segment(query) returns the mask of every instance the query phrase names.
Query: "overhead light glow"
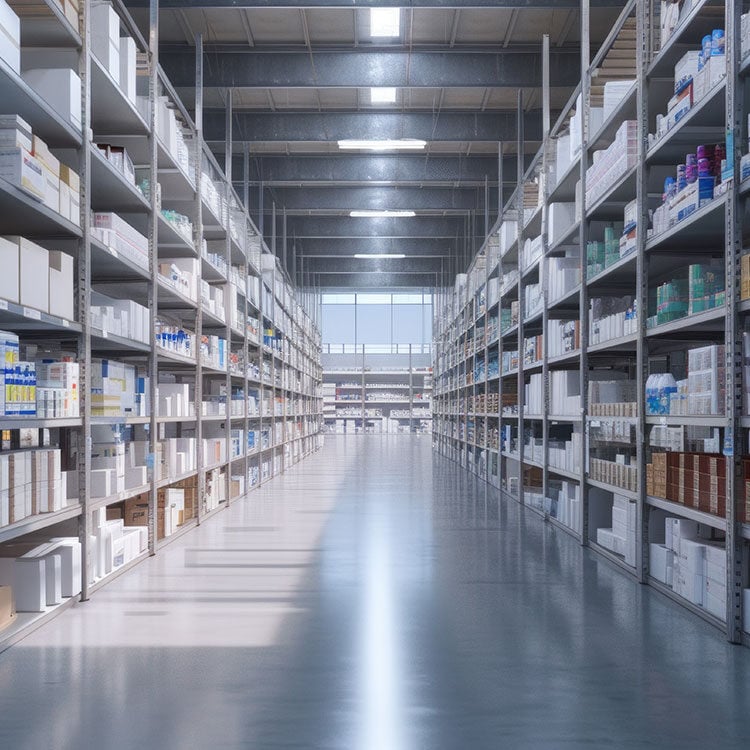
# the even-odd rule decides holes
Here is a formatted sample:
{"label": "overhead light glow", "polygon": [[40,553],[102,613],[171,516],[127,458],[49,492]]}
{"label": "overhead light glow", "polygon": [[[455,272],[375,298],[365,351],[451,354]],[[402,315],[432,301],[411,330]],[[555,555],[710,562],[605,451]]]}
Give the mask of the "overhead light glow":
{"label": "overhead light glow", "polygon": [[400,33],[400,8],[370,8],[370,37],[390,38],[399,37]]}
{"label": "overhead light glow", "polygon": [[360,259],[402,259],[406,257],[405,254],[391,253],[373,253],[371,254],[359,253],[354,255],[355,258]]}
{"label": "overhead light glow", "polygon": [[424,149],[426,145],[426,141],[417,139],[395,139],[373,140],[362,140],[351,139],[347,140],[339,140],[338,145],[339,149],[380,151],[399,150],[420,150]]}
{"label": "overhead light glow", "polygon": [[350,217],[359,218],[391,218],[395,217],[399,218],[412,217],[416,215],[414,211],[406,210],[355,210],[350,212]]}
{"label": "overhead light glow", "polygon": [[394,104],[396,101],[396,87],[372,87],[370,90],[371,103],[376,104]]}

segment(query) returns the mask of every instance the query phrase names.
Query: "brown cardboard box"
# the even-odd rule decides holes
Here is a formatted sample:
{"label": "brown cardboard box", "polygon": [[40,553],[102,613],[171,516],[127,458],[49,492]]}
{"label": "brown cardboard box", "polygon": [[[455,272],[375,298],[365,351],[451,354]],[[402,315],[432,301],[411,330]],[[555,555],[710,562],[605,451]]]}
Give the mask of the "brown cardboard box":
{"label": "brown cardboard box", "polygon": [[123,518],[123,509],[114,505],[113,507],[106,507],[106,520],[118,520]]}
{"label": "brown cardboard box", "polygon": [[16,616],[13,592],[11,586],[0,586],[0,632],[15,620]]}

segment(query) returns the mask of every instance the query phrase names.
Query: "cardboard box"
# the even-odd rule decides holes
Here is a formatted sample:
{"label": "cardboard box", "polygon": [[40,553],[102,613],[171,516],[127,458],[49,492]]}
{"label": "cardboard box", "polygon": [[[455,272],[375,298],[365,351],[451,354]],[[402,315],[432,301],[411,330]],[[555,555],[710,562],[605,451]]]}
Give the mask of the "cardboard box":
{"label": "cardboard box", "polygon": [[16,612],[13,591],[10,585],[0,585],[0,632],[16,620]]}
{"label": "cardboard box", "polygon": [[0,236],[0,269],[2,269],[2,273],[0,273],[0,299],[16,303],[20,302],[19,279],[19,250],[18,243]]}
{"label": "cardboard box", "polygon": [[59,251],[49,251],[49,272],[48,276],[49,292],[49,313],[67,320],[75,320],[74,271],[74,261],[72,256]]}
{"label": "cardboard box", "polygon": [[41,202],[45,196],[46,185],[42,166],[37,159],[24,149],[20,148],[5,148],[0,150],[0,177],[21,189]]}
{"label": "cardboard box", "polygon": [[92,5],[90,11],[91,41],[91,47],[94,54],[114,79],[119,82],[120,72],[120,64],[119,60],[120,52],[120,20],[110,3],[98,3]]}
{"label": "cardboard box", "polygon": [[17,75],[20,71],[20,22],[19,18],[8,4],[4,0],[0,0],[0,57]]}
{"label": "cardboard box", "polygon": [[79,76],[72,70],[68,68],[38,68],[24,71],[22,75],[24,81],[42,97],[64,119],[68,121],[77,129],[81,130],[81,82]]}
{"label": "cardboard box", "polygon": [[125,36],[119,38],[119,79],[120,87],[128,100],[135,105],[136,101],[136,47],[135,42],[131,37]]}
{"label": "cardboard box", "polygon": [[2,557],[0,561],[0,585],[10,586],[13,590],[17,612],[43,612],[46,608],[47,595],[46,584],[46,563],[44,559],[38,558],[24,558]]}
{"label": "cardboard box", "polygon": [[16,237],[19,246],[20,268],[20,304],[48,313],[49,305],[49,283],[40,283],[41,280],[48,279],[49,269],[49,254],[47,250],[22,237]]}

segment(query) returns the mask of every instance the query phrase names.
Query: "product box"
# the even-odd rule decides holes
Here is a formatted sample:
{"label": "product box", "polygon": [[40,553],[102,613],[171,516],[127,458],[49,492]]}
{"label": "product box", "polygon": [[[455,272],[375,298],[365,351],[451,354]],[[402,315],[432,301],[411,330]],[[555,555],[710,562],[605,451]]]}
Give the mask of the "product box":
{"label": "product box", "polygon": [[49,251],[49,273],[48,277],[49,289],[49,313],[67,320],[75,320],[74,275],[74,262],[73,257],[60,251]]}
{"label": "product box", "polygon": [[2,273],[0,273],[0,299],[6,300],[18,304],[20,300],[19,283],[19,249],[17,241],[11,240],[0,236],[0,269],[2,269]]}
{"label": "product box", "polygon": [[25,82],[33,89],[64,119],[68,121],[77,129],[81,130],[81,82],[79,76],[70,68],[28,69],[21,74]]}
{"label": "product box", "polygon": [[0,0],[0,57],[17,75],[20,71],[20,20],[16,14],[4,0]]}
{"label": "product box", "polygon": [[19,245],[20,268],[20,304],[31,307],[42,312],[48,312],[49,306],[49,288],[48,283],[40,283],[40,279],[47,279],[49,272],[49,254],[47,250],[22,237],[9,238],[15,239]]}
{"label": "product box", "polygon": [[0,177],[20,188],[41,202],[45,197],[46,185],[42,166],[31,153],[21,148],[2,148],[0,152]]}
{"label": "product box", "polygon": [[116,82],[120,80],[120,22],[119,17],[109,2],[92,4],[90,12],[91,34],[91,43],[92,51]]}
{"label": "product box", "polygon": [[136,101],[136,47],[135,42],[131,37],[125,36],[119,38],[119,83],[121,89],[129,101],[135,105]]}
{"label": "product box", "polygon": [[24,558],[0,557],[0,585],[12,587],[15,600],[16,612],[43,612],[47,607],[46,564],[45,560],[37,558]]}
{"label": "product box", "polygon": [[15,621],[16,617],[16,611],[12,588],[8,585],[0,585],[0,632]]}

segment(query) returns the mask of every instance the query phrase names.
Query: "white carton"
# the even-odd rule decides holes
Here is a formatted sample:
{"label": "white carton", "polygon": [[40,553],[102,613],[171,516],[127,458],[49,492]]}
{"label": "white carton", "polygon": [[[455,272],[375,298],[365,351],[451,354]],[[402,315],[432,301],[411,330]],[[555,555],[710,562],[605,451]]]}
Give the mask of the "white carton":
{"label": "white carton", "polygon": [[48,312],[49,304],[49,288],[48,283],[40,283],[40,279],[48,279],[49,255],[47,250],[24,238],[16,238],[19,245],[20,263],[20,304],[34,308],[39,311]]}
{"label": "white carton", "polygon": [[127,98],[135,105],[136,101],[136,47],[135,42],[131,37],[125,36],[119,39],[119,81],[120,87]]}
{"label": "white carton", "polygon": [[68,320],[73,320],[75,316],[74,283],[74,261],[71,255],[58,251],[49,251],[49,272],[48,276],[49,290],[49,313]]}
{"label": "white carton", "polygon": [[44,199],[46,186],[42,167],[38,160],[23,148],[5,148],[0,151],[0,177],[23,190],[40,201]]}
{"label": "white carton", "polygon": [[120,75],[120,22],[117,14],[110,3],[92,4],[90,12],[91,26],[91,43],[92,51],[112,77],[118,82]]}
{"label": "white carton", "polygon": [[0,273],[0,299],[6,300],[11,302],[18,303],[20,298],[19,291],[19,248],[17,243],[0,236],[0,269],[2,269],[2,273]]}
{"label": "white carton", "polygon": [[16,73],[20,73],[20,20],[8,4],[4,0],[0,0],[0,59],[4,60],[9,67]]}
{"label": "white carton", "polygon": [[77,129],[81,130],[81,82],[79,76],[72,70],[68,68],[51,68],[49,69],[34,69],[23,71],[22,76],[27,84],[46,100],[49,105],[60,115],[67,120]]}

